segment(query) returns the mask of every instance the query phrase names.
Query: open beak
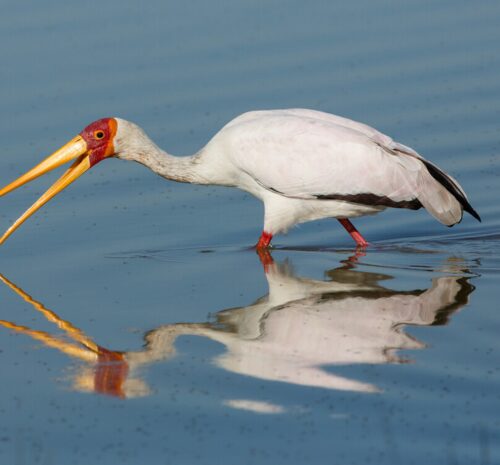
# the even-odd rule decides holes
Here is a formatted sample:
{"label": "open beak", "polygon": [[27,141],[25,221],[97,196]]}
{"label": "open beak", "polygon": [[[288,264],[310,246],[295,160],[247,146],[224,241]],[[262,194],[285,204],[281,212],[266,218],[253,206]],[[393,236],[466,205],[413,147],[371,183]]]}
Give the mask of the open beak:
{"label": "open beak", "polygon": [[56,195],[84,173],[91,167],[87,148],[87,144],[83,138],[79,135],[66,144],[28,172],[0,190],[0,197],[52,170],[72,160],[76,159],[69,169],[27,210],[12,225],[4,234],[0,239],[0,244],[3,244],[8,237],[27,219]]}

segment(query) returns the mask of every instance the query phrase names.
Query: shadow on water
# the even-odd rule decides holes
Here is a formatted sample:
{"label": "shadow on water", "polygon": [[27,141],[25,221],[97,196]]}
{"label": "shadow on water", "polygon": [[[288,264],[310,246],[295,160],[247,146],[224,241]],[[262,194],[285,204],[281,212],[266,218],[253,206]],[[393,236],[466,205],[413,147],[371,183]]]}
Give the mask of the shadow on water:
{"label": "shadow on water", "polygon": [[380,283],[393,279],[390,274],[359,271],[356,263],[364,254],[359,252],[342,261],[340,266],[326,271],[324,281],[297,276],[290,261],[275,262],[269,252],[260,256],[269,289],[267,294],[248,306],[220,310],[207,322],[163,325],[144,333],[144,347],[138,351],[119,351],[103,348],[81,330],[27,294],[24,290],[0,274],[0,280],[62,331],[63,335],[54,335],[9,321],[0,320],[3,327],[28,336],[81,362],[72,368],[71,384],[73,389],[124,398],[149,395],[152,391],[141,375],[143,366],[174,357],[176,338],[183,335],[202,336],[222,344],[226,350],[211,361],[224,370],[260,379],[331,389],[370,393],[380,391],[376,385],[335,375],[324,367],[335,365],[403,363],[407,361],[397,353],[401,350],[425,348],[425,344],[404,331],[406,325],[426,326],[447,324],[452,314],[467,304],[474,287],[463,273],[434,278],[427,289],[392,290]]}

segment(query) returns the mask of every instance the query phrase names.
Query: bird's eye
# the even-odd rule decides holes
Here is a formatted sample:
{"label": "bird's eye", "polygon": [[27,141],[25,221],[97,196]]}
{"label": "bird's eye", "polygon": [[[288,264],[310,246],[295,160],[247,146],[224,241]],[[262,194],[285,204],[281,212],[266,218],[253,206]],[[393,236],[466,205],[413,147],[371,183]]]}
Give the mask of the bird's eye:
{"label": "bird's eye", "polygon": [[94,134],[95,138],[99,140],[104,138],[105,134],[104,131],[100,130],[98,130],[94,132]]}

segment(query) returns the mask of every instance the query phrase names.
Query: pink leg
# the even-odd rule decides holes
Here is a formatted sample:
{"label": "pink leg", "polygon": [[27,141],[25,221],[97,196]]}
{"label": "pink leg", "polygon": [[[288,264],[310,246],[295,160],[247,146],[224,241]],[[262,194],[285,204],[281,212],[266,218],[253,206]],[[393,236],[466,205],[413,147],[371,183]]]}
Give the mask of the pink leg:
{"label": "pink leg", "polygon": [[369,245],[368,243],[354,226],[350,221],[349,219],[345,218],[338,218],[338,220],[351,236],[354,240],[356,243],[358,247],[366,247]]}
{"label": "pink leg", "polygon": [[260,249],[268,248],[272,239],[273,235],[270,233],[265,232],[267,231],[263,231],[260,237],[258,242],[255,247],[259,250]]}
{"label": "pink leg", "polygon": [[269,246],[272,238],[272,234],[263,231],[256,246],[256,251],[258,255],[265,272],[267,273],[270,267],[274,262],[269,250]]}

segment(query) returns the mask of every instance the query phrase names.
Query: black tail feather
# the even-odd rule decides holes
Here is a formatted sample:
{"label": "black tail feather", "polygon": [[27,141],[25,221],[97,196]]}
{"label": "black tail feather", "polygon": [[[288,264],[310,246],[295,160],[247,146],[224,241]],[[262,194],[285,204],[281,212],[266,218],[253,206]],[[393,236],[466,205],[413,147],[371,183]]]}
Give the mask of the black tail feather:
{"label": "black tail feather", "polygon": [[445,187],[456,199],[462,206],[464,210],[474,217],[477,221],[481,222],[481,219],[479,215],[471,205],[465,196],[461,191],[457,185],[452,179],[433,164],[424,159],[421,159],[422,161],[433,178]]}

